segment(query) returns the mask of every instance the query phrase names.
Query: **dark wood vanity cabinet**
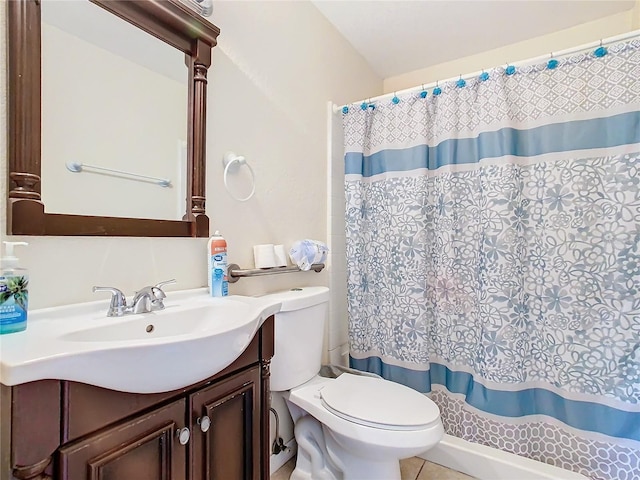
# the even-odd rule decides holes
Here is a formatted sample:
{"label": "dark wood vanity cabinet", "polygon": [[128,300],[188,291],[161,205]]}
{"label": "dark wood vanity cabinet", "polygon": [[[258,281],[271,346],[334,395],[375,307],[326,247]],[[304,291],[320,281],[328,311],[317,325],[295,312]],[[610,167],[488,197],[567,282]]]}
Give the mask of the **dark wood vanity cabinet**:
{"label": "dark wood vanity cabinet", "polygon": [[58,479],[108,479],[165,480],[186,480],[187,445],[182,445],[176,435],[184,427],[185,409],[185,400],[182,399],[147,413],[137,415],[103,431],[82,438],[59,449]]}
{"label": "dark wood vanity cabinet", "polygon": [[269,365],[273,352],[273,317],[267,320],[244,353],[229,367],[211,378],[177,391],[155,394],[137,394],[114,391],[75,382],[46,380],[4,389],[4,397],[11,396],[11,451],[10,466],[4,466],[0,479],[113,480],[264,480],[269,479]]}
{"label": "dark wood vanity cabinet", "polygon": [[[260,479],[260,416],[259,399],[260,371],[255,368],[231,378],[226,381],[198,391],[189,397],[193,429],[191,473],[191,480],[236,479]],[[198,420],[207,417],[211,423],[206,432],[202,431],[203,422]]]}

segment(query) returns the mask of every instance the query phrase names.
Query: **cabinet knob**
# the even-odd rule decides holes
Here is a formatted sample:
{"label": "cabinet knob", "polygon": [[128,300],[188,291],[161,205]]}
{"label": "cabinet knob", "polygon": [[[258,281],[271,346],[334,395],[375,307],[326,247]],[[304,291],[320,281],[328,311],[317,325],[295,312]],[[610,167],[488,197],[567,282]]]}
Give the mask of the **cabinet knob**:
{"label": "cabinet knob", "polygon": [[202,432],[205,433],[209,430],[211,423],[210,419],[207,415],[203,415],[205,416],[199,417],[196,421],[198,425],[199,425]]}
{"label": "cabinet knob", "polygon": [[176,435],[178,438],[181,445],[186,445],[188,442],[190,438],[190,432],[189,428],[185,427],[176,431]]}

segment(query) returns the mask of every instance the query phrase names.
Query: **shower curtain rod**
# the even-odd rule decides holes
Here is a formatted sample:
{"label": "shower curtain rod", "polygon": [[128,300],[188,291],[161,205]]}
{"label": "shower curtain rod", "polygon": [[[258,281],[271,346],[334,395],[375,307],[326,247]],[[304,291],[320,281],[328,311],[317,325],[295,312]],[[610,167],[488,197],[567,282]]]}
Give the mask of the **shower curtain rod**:
{"label": "shower curtain rod", "polygon": [[[580,52],[590,50],[590,49],[626,40],[636,37],[640,37],[640,29],[629,32],[575,47],[548,54],[509,64],[518,67],[536,63],[553,58],[565,57]],[[340,106],[333,104],[333,113],[337,113],[342,111],[343,107],[363,102],[371,103],[403,94],[418,90],[424,90],[435,87],[439,84],[444,84],[456,81],[461,78],[467,80],[472,78],[476,78],[486,70],[482,70],[465,75],[461,75],[442,80],[435,81],[428,84],[423,84],[405,89],[392,92],[350,103]]]}

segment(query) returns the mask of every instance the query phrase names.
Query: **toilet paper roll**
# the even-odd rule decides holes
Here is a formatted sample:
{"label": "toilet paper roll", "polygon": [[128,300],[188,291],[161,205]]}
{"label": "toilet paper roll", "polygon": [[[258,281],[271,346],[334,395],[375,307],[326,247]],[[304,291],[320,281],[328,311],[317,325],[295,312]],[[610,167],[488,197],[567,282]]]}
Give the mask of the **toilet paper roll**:
{"label": "toilet paper roll", "polygon": [[275,258],[276,262],[276,266],[287,266],[287,253],[286,253],[284,245],[274,245]]}
{"label": "toilet paper roll", "polygon": [[263,244],[261,245],[254,245],[253,247],[255,268],[270,268],[276,266],[276,260],[274,246],[273,244]]}

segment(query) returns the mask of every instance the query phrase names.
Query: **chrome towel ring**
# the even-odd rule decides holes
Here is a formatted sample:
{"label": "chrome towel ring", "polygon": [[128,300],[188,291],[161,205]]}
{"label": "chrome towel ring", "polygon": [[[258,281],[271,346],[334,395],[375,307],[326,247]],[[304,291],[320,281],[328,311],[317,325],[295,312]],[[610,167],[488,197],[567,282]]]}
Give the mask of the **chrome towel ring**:
{"label": "chrome towel ring", "polygon": [[[224,185],[231,197],[238,201],[243,202],[249,200],[255,194],[255,174],[253,170],[246,160],[245,156],[238,155],[233,152],[227,152],[224,154],[223,161],[224,168],[223,179]],[[229,172],[237,172],[242,165],[247,167],[250,173],[251,177],[252,189],[248,196],[241,198],[235,196],[228,187],[228,176]]]}

